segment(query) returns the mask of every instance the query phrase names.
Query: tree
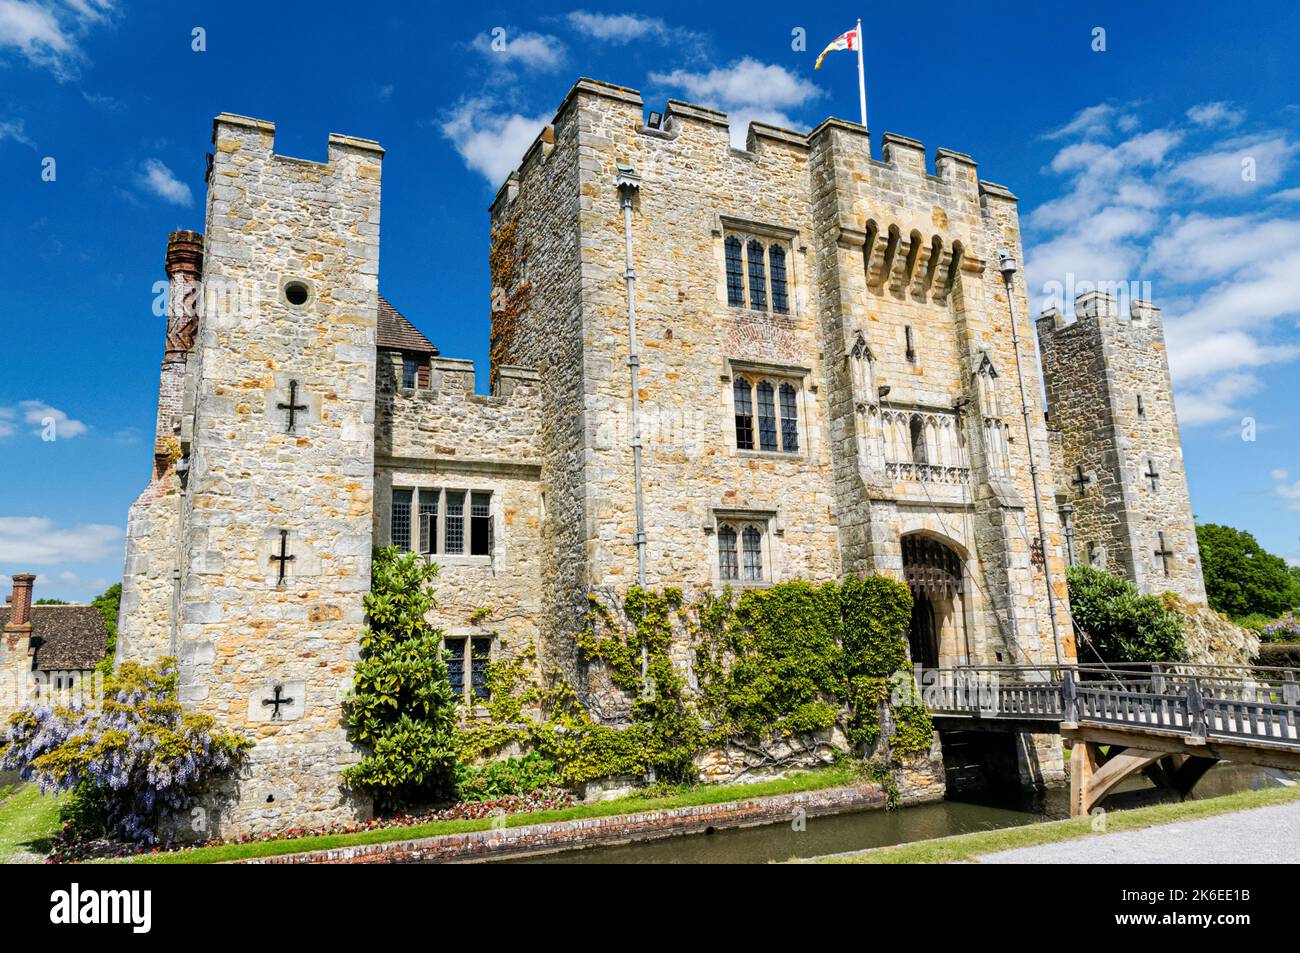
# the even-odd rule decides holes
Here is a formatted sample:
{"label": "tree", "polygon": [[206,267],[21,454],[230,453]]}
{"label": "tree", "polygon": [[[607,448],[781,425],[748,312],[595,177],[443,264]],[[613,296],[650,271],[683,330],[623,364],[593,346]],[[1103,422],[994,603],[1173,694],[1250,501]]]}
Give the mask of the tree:
{"label": "tree", "polygon": [[1087,661],[1088,649],[1103,662],[1183,661],[1185,655],[1181,619],[1156,596],[1140,595],[1130,581],[1089,566],[1074,566],[1067,570],[1071,613],[1076,627],[1081,633],[1081,661]]}
{"label": "tree", "polygon": [[104,620],[107,632],[107,639],[104,658],[98,667],[100,674],[106,676],[112,672],[117,638],[117,628],[122,586],[120,582],[114,584],[90,603],[99,610]]}
{"label": "tree", "polygon": [[391,547],[376,550],[373,561],[371,591],[365,598],[368,626],[363,635],[353,691],[346,704],[350,737],[369,751],[362,761],[343,772],[347,783],[371,794],[382,809],[453,795],[458,748],[455,730],[457,701],[451,690],[441,631],[432,627],[424,617],[436,605],[429,587],[438,570],[420,555]]}
{"label": "tree", "polygon": [[1208,601],[1210,606],[1236,620],[1252,614],[1259,614],[1274,617],[1300,605],[1300,575],[1281,558],[1264,550],[1250,533],[1227,526],[1214,524],[1197,525],[1197,531]]}

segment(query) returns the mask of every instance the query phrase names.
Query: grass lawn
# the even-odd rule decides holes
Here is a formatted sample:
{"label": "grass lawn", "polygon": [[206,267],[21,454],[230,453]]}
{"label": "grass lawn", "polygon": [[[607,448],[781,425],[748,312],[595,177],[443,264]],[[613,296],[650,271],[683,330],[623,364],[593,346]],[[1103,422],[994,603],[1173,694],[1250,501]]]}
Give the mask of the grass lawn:
{"label": "grass lawn", "polygon": [[[507,827],[602,817],[620,814],[703,805],[822,789],[849,784],[860,779],[856,768],[852,763],[793,774],[786,778],[743,785],[712,786],[704,785],[690,787],[659,797],[628,797],[578,805],[569,809],[509,815],[504,821]],[[225,844],[186,851],[140,855],[127,861],[138,863],[211,863],[368,844],[407,840],[490,829],[493,819],[436,821],[407,827],[241,844]]]}
{"label": "grass lawn", "polygon": [[43,862],[52,839],[59,831],[59,798],[42,795],[34,784],[28,784],[19,787],[0,803],[0,864],[26,862]]}
{"label": "grass lawn", "polygon": [[1300,800],[1300,788],[1284,788],[1245,792],[1207,800],[1155,805],[1149,807],[1106,813],[1106,832],[1093,832],[1091,818],[1079,818],[1012,828],[979,832],[813,859],[802,862],[866,864],[952,863],[971,862],[979,855],[1017,848],[1026,847],[1143,828],[1171,822],[1193,820],[1220,814]]}

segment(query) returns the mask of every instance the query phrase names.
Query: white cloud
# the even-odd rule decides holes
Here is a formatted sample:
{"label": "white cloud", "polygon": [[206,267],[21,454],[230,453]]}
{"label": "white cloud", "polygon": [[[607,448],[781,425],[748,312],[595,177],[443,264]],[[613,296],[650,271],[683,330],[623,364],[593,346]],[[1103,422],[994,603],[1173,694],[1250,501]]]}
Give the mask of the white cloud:
{"label": "white cloud", "polygon": [[1270,196],[1271,200],[1286,202],[1300,202],[1300,187],[1284,189],[1279,191]]}
{"label": "white cloud", "polygon": [[1272,471],[1271,475],[1275,482],[1275,491],[1278,496],[1287,501],[1286,508],[1292,510],[1300,510],[1300,480],[1289,482],[1289,475],[1287,471],[1282,469],[1277,469]]}
{"label": "white cloud", "polygon": [[84,524],[73,527],[59,527],[51,519],[43,517],[0,517],[0,563],[18,567],[42,566],[92,562],[120,554],[123,535],[121,527],[101,524]]}
{"label": "white cloud", "polygon": [[33,0],[0,0],[0,54],[16,55],[31,65],[48,69],[61,81],[72,78],[86,57],[79,42],[91,28],[108,23],[115,12],[115,0],[65,0],[61,3],[37,2]]}
{"label": "white cloud", "polygon": [[[1069,314],[1073,301],[1055,301],[1061,290],[1092,281],[1129,289],[1164,306],[1165,326],[1181,421],[1188,425],[1225,420],[1238,414],[1241,402],[1263,389],[1255,369],[1300,359],[1300,337],[1277,324],[1284,317],[1300,316],[1300,299],[1294,293],[1294,275],[1300,272],[1300,219],[1272,205],[1272,214],[1240,207],[1241,198],[1290,200],[1290,190],[1273,190],[1300,150],[1283,132],[1273,131],[1224,141],[1218,131],[1234,122],[1234,106],[1210,102],[1187,110],[1188,122],[1116,136],[1122,112],[1108,103],[1083,110],[1047,136],[1062,142],[1044,171],[1063,177],[1062,193],[1025,215],[1027,279],[1037,307],[1058,303]],[[1242,158],[1252,157],[1258,182],[1242,183]],[[1255,184],[1271,187],[1252,192]]]}
{"label": "white cloud", "polygon": [[1235,107],[1227,101],[1215,101],[1195,105],[1187,110],[1186,115],[1191,122],[1199,126],[1213,126],[1230,127],[1238,125],[1245,117],[1245,111]]}
{"label": "white cloud", "polygon": [[529,32],[517,32],[511,26],[496,36],[485,32],[475,37],[469,46],[485,56],[493,65],[504,66],[519,64],[527,68],[543,71],[559,69],[565,62],[565,49],[563,43],[555,36]]}
{"label": "white cloud", "polygon": [[681,69],[666,73],[650,73],[650,83],[682,90],[684,97],[697,104],[728,112],[732,144],[744,146],[749,122],[757,121],[787,128],[798,128],[800,123],[789,115],[789,110],[797,109],[822,96],[824,92],[813,83],[777,65],[763,63],[749,56],[725,67],[698,73]]}
{"label": "white cloud", "polygon": [[614,45],[620,45],[644,38],[666,38],[669,34],[669,29],[663,19],[635,14],[603,14],[577,10],[568,14],[566,18],[570,26],[578,32],[597,40]]}
{"label": "white cloud", "polygon": [[1135,128],[1137,119],[1128,111],[1110,103],[1103,103],[1083,108],[1061,127],[1044,134],[1043,138],[1054,140],[1079,137],[1083,138],[1104,137],[1116,131],[1125,132]]}
{"label": "white cloud", "polygon": [[1253,374],[1235,373],[1222,375],[1202,388],[1195,390],[1179,389],[1176,393],[1176,404],[1180,424],[1194,425],[1207,423],[1244,416],[1238,401],[1258,393],[1262,385]]}
{"label": "white cloud", "polygon": [[20,423],[28,426],[32,435],[41,436],[52,426],[55,439],[70,439],[85,433],[89,428],[87,424],[69,417],[64,411],[53,407],[40,400],[22,400],[13,406],[0,407],[0,438],[10,437],[15,434]]}
{"label": "white cloud", "polygon": [[452,110],[450,118],[441,126],[441,132],[450,140],[469,168],[485,176],[493,187],[500,186],[521,160],[526,151],[549,121],[549,116],[528,117],[517,113],[497,112],[489,100],[478,98],[464,101]]}
{"label": "white cloud", "polygon": [[[1221,371],[1289,362],[1300,355],[1300,347],[1292,345],[1270,345],[1260,342],[1239,330],[1205,335],[1169,334],[1169,359],[1173,376],[1180,382],[1193,380]],[[1182,331],[1175,325],[1175,332]]]}
{"label": "white cloud", "polygon": [[1258,188],[1276,184],[1290,165],[1298,150],[1297,145],[1281,135],[1236,138],[1214,149],[1182,161],[1172,171],[1172,178],[1195,187],[1204,196],[1250,194]]}
{"label": "white cloud", "polygon": [[27,146],[34,146],[33,142],[25,135],[25,122],[20,119],[0,119],[0,142],[11,140]]}
{"label": "white cloud", "polygon": [[152,158],[145,161],[143,170],[137,177],[137,183],[141,188],[170,203],[187,207],[193,205],[193,196],[188,185],[180,181],[170,169],[160,160]]}

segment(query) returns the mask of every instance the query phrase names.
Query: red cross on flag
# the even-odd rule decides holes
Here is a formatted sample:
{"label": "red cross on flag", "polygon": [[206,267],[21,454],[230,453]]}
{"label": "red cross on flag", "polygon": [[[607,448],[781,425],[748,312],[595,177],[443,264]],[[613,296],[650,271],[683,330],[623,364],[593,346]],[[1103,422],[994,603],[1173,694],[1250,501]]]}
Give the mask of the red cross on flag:
{"label": "red cross on flag", "polygon": [[815,64],[815,69],[819,69],[825,56],[830,52],[843,50],[856,51],[860,49],[860,26],[842,34],[830,43],[819,56]]}

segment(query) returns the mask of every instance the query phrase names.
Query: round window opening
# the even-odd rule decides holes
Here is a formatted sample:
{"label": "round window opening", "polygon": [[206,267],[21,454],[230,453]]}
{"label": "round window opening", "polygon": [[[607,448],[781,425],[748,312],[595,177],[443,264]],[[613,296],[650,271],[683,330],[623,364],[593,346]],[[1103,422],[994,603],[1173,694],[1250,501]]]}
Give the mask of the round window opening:
{"label": "round window opening", "polygon": [[300,306],[307,302],[309,295],[309,291],[308,287],[304,282],[298,281],[289,281],[284,287],[284,294],[286,299],[291,305]]}

